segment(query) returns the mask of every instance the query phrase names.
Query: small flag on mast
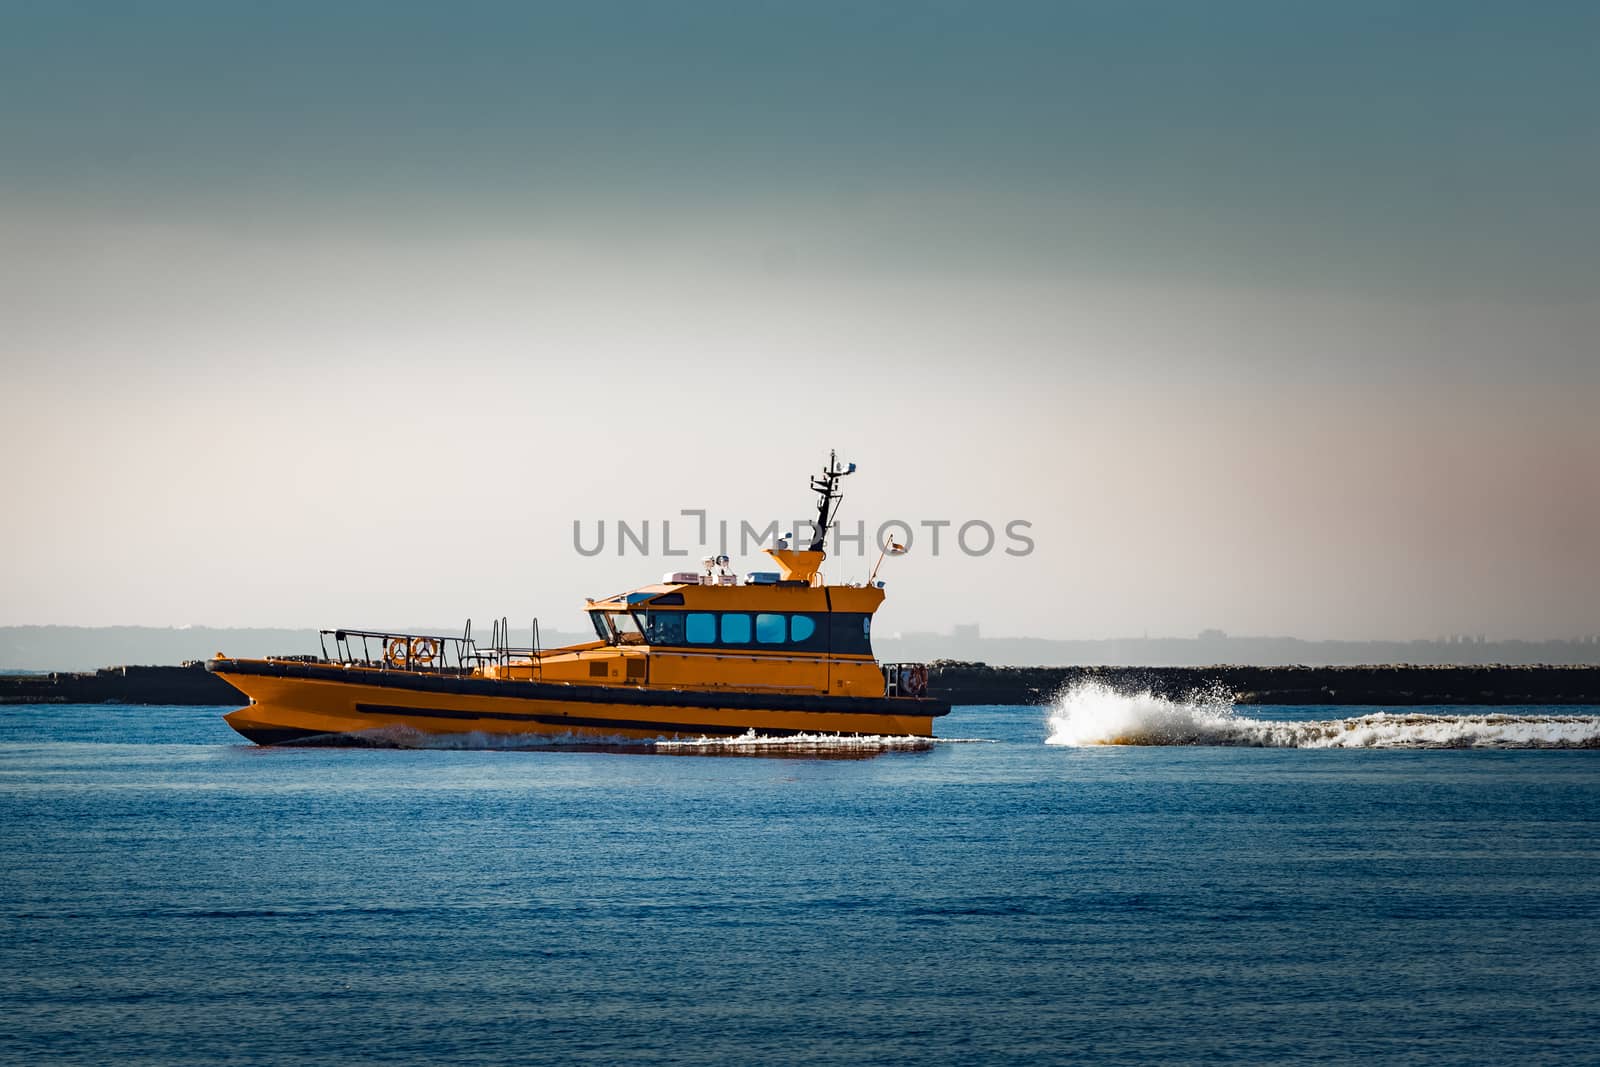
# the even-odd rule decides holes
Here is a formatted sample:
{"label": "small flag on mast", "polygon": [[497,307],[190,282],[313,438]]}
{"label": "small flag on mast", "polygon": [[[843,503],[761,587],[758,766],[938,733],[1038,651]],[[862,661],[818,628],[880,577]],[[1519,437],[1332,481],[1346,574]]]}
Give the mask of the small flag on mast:
{"label": "small flag on mast", "polygon": [[874,584],[879,569],[886,556],[898,556],[906,553],[906,546],[890,538],[884,542],[878,560],[874,565],[868,579],[868,586]]}

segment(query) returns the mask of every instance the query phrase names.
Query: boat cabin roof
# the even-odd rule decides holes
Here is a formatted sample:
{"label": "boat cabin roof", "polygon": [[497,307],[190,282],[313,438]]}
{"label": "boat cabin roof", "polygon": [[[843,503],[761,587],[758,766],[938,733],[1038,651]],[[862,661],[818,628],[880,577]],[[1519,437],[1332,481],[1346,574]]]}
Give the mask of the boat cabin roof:
{"label": "boat cabin roof", "polygon": [[713,585],[675,583],[648,585],[587,603],[586,611],[603,612],[659,610],[758,611],[782,611],[873,613],[883,603],[884,593],[882,588],[844,585],[761,584]]}

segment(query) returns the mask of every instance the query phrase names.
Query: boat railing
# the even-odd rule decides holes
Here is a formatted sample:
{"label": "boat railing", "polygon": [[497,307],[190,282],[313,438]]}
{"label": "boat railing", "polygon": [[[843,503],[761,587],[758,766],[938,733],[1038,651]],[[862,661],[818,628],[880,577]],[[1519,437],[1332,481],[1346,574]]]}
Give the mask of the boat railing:
{"label": "boat railing", "polygon": [[348,666],[447,675],[471,674],[479,654],[470,635],[456,636],[345,629],[319,631],[324,661]]}
{"label": "boat railing", "polygon": [[511,646],[509,639],[510,630],[507,619],[495,620],[490,646],[479,646],[473,636],[470,618],[460,636],[341,629],[319,631],[324,661],[349,666],[454,676],[482,673],[520,663],[542,677],[538,622],[534,619],[531,629],[533,644],[528,647]]}
{"label": "boat railing", "polygon": [[515,662],[528,667],[536,678],[542,679],[542,667],[538,620],[533,619],[531,630],[533,644],[524,648],[510,645],[510,627],[506,617],[494,620],[490,646],[479,648],[471,639],[471,619],[467,621],[464,638],[471,647],[465,654],[470,668],[482,671],[488,668],[505,668]]}
{"label": "boat railing", "polygon": [[929,677],[928,666],[920,663],[892,663],[883,665],[885,680],[885,697],[925,698],[928,694]]}

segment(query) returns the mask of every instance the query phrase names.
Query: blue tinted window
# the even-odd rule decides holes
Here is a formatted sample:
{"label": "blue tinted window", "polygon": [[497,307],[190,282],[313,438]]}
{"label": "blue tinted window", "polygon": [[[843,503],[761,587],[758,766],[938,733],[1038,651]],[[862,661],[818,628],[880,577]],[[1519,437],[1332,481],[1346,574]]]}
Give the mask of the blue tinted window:
{"label": "blue tinted window", "polygon": [[786,616],[779,614],[757,614],[755,623],[756,642],[764,644],[783,644],[787,638],[787,623]]}
{"label": "blue tinted window", "polygon": [[685,635],[687,642],[694,644],[713,644],[716,640],[716,617],[712,613],[690,612],[685,617]]}
{"label": "blue tinted window", "polygon": [[721,629],[721,639],[724,644],[742,644],[749,643],[751,639],[751,619],[748,614],[738,613],[727,613],[722,616]]}
{"label": "blue tinted window", "polygon": [[804,615],[793,615],[791,619],[791,639],[795,642],[802,642],[808,639],[815,633],[816,627],[814,620]]}

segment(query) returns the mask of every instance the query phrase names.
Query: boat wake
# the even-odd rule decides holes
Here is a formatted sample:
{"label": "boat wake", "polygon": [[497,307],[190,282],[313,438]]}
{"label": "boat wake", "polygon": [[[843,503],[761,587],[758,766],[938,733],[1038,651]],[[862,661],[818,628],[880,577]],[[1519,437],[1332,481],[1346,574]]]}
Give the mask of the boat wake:
{"label": "boat wake", "polygon": [[819,734],[802,734],[786,736],[765,736],[751,731],[736,737],[703,737],[696,739],[664,739],[653,742],[652,751],[677,755],[735,755],[846,759],[868,757],[887,752],[927,751],[934,746],[934,738],[912,736],[850,736]]}
{"label": "boat wake", "polygon": [[502,734],[477,731],[435,734],[392,724],[354,733],[321,735],[280,747],[364,747],[405,749],[523,751],[551,750],[641,754],[758,756],[775,758],[860,759],[891,752],[928,751],[936,742],[935,738],[908,736],[854,736],[819,734],[779,736],[760,735],[752,731],[736,736],[641,740],[619,736]]}
{"label": "boat wake", "polygon": [[1556,714],[1526,715],[1474,712],[1459,714],[1381,711],[1348,718],[1312,721],[1279,721],[1252,719],[1238,714],[1227,691],[1217,690],[1175,700],[1145,692],[1126,695],[1100,682],[1084,682],[1059,694],[1050,712],[1047,744],[1063,746],[1125,745],[1140,746],[1214,746],[1318,748],[1600,748],[1600,715]]}

